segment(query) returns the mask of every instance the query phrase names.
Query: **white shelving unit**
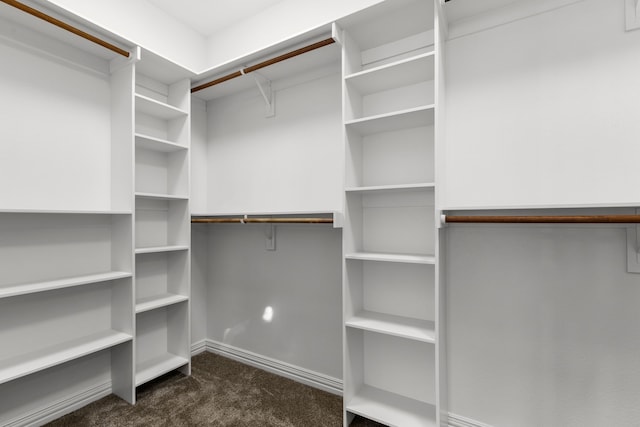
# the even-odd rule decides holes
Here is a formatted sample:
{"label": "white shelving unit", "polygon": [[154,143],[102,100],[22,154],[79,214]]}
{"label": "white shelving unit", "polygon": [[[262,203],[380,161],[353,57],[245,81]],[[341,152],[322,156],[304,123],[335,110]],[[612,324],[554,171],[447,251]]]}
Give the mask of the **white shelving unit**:
{"label": "white shelving unit", "polygon": [[135,354],[136,364],[135,385],[138,386],[177,368],[187,376],[190,372],[190,220],[189,197],[190,95],[189,74],[179,69],[168,73],[159,71],[157,65],[161,59],[144,50],[136,69],[135,108],[135,178],[135,311],[136,315]]}
{"label": "white shelving unit", "polygon": [[3,3],[0,7],[0,53],[9,66],[0,71],[3,100],[12,107],[3,110],[3,124],[0,134],[4,148],[0,158],[0,267],[0,425],[34,425],[39,423],[37,416],[60,407],[60,402],[78,400],[90,390],[106,390],[134,404],[134,353],[133,150],[133,64],[114,53],[59,30]]}
{"label": "white shelving unit", "polygon": [[441,351],[440,334],[439,234],[437,225],[436,134],[439,53],[435,47],[439,5],[431,0],[403,0],[374,6],[338,22],[343,31],[343,112],[346,142],[345,219],[343,238],[344,268],[343,302],[344,306],[344,391],[345,427],[358,415],[392,426],[440,426],[444,405],[442,398],[443,380],[436,355]]}

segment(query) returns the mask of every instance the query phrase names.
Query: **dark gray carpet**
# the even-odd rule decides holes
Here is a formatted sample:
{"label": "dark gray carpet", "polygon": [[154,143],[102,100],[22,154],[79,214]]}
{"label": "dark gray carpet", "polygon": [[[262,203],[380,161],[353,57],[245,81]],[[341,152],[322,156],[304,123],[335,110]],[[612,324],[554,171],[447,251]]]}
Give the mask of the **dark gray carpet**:
{"label": "dark gray carpet", "polygon": [[[226,426],[233,427],[339,427],[343,426],[342,409],[342,398],[211,353],[203,353],[192,358],[192,374],[189,378],[177,373],[172,373],[138,388],[137,403],[134,407],[112,395],[86,406],[47,425],[51,427],[80,426],[84,427],[99,426],[130,427],[135,426],[156,427]],[[351,423],[351,427],[378,427],[383,425],[362,418],[358,418]]]}

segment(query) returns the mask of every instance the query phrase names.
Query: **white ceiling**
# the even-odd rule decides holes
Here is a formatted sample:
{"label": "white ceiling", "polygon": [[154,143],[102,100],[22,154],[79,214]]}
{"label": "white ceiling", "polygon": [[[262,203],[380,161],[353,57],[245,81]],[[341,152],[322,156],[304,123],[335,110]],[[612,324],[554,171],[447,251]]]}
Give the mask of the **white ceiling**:
{"label": "white ceiling", "polygon": [[283,0],[165,0],[146,0],[151,4],[171,15],[204,36],[208,36],[220,30],[243,20],[252,15],[268,8]]}

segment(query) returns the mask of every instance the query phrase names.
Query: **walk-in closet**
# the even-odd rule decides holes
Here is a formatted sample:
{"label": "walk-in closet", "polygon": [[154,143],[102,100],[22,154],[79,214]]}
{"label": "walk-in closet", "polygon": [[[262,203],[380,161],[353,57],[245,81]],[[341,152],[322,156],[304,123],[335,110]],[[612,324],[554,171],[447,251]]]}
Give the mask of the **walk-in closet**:
{"label": "walk-in closet", "polygon": [[320,426],[465,427],[588,427],[640,425],[640,196],[637,170],[640,132],[640,4],[639,0],[262,0],[213,2],[156,0],[1,0],[0,11],[0,426],[117,425],[124,419],[136,425],[251,425]]}

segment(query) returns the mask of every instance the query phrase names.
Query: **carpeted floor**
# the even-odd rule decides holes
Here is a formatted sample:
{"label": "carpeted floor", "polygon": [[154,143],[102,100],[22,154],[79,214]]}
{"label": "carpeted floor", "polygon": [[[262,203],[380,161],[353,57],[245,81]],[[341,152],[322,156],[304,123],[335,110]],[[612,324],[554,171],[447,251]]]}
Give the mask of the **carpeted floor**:
{"label": "carpeted floor", "polygon": [[[172,373],[138,388],[137,403],[134,407],[112,395],[102,399],[48,424],[47,427],[67,427],[72,426],[157,427],[223,426],[236,427],[339,427],[343,426],[342,411],[342,399],[338,396],[312,388],[290,380],[237,362],[211,353],[202,353],[192,358],[192,374],[189,378],[177,373]],[[363,418],[356,418],[351,427],[378,427],[382,425]]]}

